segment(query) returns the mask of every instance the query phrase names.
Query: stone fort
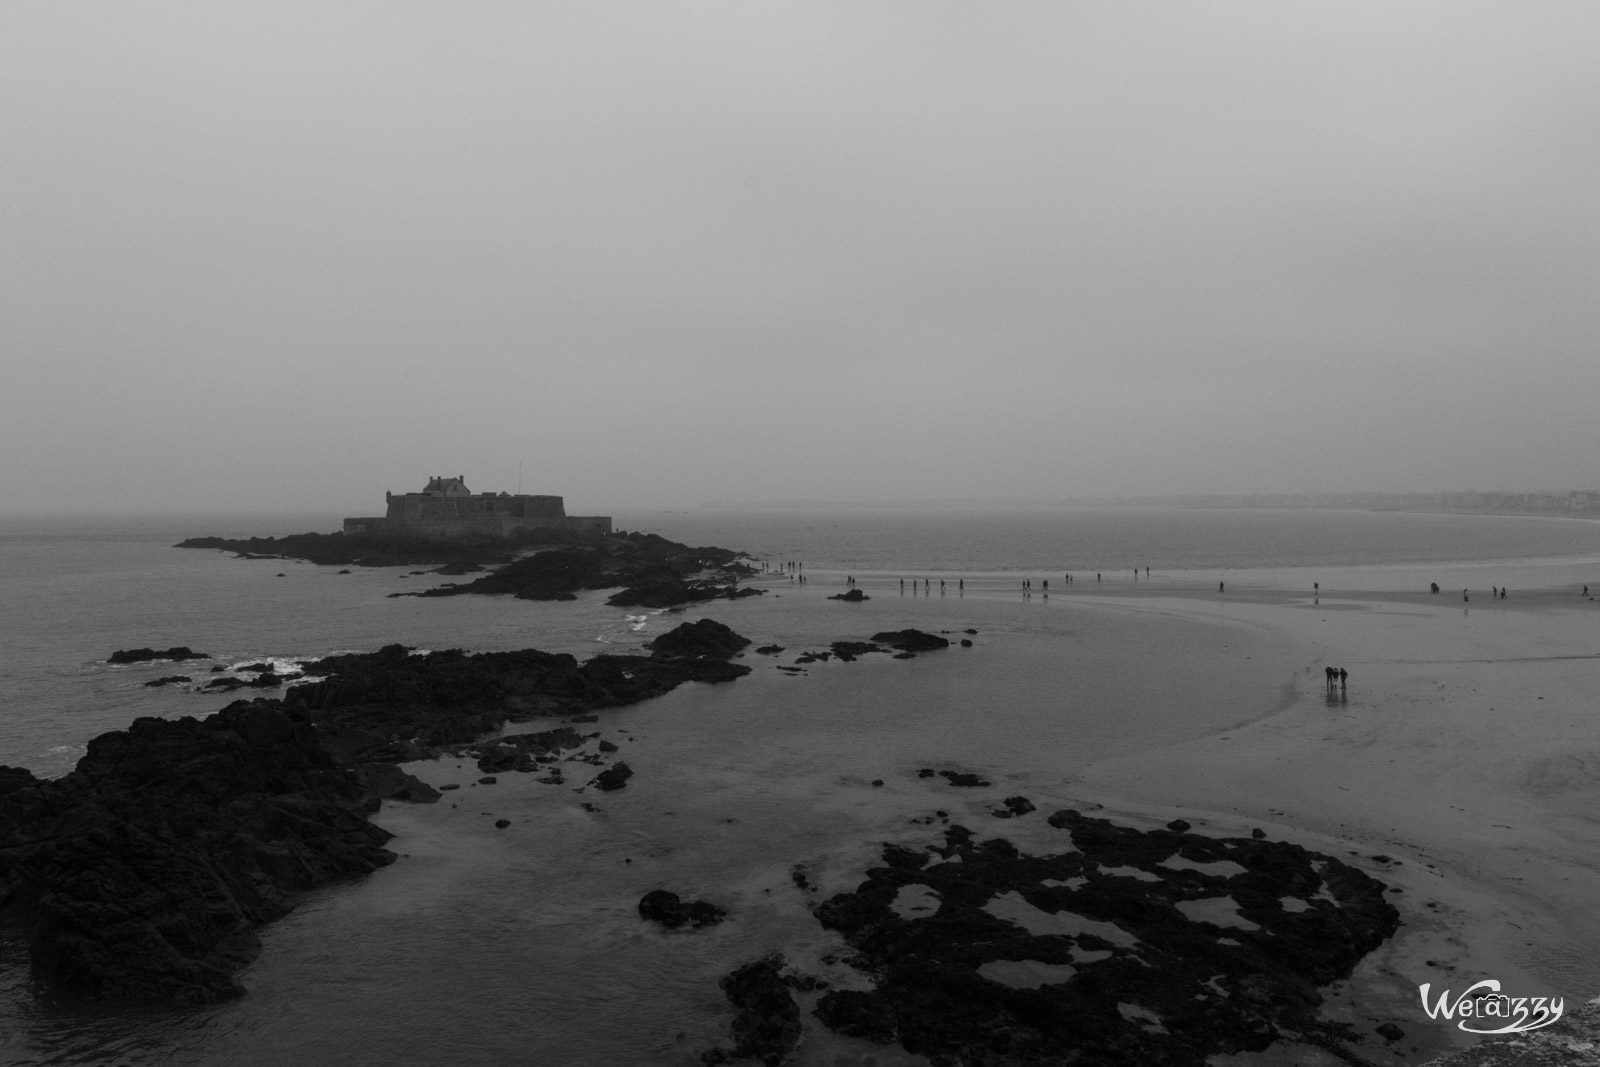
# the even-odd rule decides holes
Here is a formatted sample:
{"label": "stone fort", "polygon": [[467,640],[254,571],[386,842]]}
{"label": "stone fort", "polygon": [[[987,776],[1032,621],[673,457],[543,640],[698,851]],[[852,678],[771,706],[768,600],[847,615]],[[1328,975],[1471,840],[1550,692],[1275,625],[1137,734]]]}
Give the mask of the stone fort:
{"label": "stone fort", "polygon": [[387,511],[384,517],[343,519],[343,531],[348,534],[372,534],[446,540],[500,540],[531,532],[594,535],[610,534],[612,527],[610,516],[567,516],[562,496],[483,492],[474,494],[466,486],[463,475],[452,478],[433,476],[421,492],[398,494],[386,492]]}

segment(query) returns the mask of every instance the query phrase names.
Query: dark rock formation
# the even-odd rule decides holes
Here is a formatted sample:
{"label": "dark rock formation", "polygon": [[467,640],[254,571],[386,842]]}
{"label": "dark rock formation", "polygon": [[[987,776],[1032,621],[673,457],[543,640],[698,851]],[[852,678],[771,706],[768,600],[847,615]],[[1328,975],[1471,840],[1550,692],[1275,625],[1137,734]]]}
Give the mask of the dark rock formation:
{"label": "dark rock formation", "polygon": [[[539,715],[557,715],[632,704],[664,693],[687,681],[724,682],[747,674],[750,669],[710,654],[597,655],[580,664],[573,656],[531,650],[473,654],[451,649],[416,656],[403,646],[391,645],[376,652],[328,657],[307,668],[323,680],[291,687],[284,698],[287,706],[305,708],[327,747],[341,763],[414,760],[438,754],[444,747],[467,744],[499,729],[505,721],[525,721]],[[747,641],[722,626],[721,646]],[[695,647],[672,640],[667,649]],[[529,769],[529,763],[519,761],[513,769]]]}
{"label": "dark rock formation", "polygon": [[844,662],[851,662],[864,655],[899,650],[898,658],[909,658],[917,652],[933,650],[948,647],[949,642],[944,638],[912,629],[902,631],[884,632],[873,635],[872,641],[844,640],[832,642],[828,651],[814,651],[805,653],[796,659],[796,663],[809,663],[827,659],[832,655]]}
{"label": "dark rock formation", "polygon": [[191,538],[178,543],[175,547],[229,551],[245,559],[297,559],[328,566],[412,566],[426,564],[445,564],[473,570],[480,563],[506,562],[528,547],[528,542],[508,541],[447,541],[336,532],[331,534],[309,533],[279,537],[236,539],[210,536]]}
{"label": "dark rock formation", "polygon": [[627,763],[623,762],[618,763],[600,773],[594,780],[595,786],[602,791],[614,791],[625,787],[627,781],[634,773]]}
{"label": "dark rock formation", "polygon": [[731,1027],[734,1044],[732,1049],[715,1048],[702,1054],[702,1063],[709,1065],[723,1064],[741,1059],[755,1059],[771,1067],[781,1063],[797,1044],[801,1033],[799,1009],[780,974],[784,961],[782,956],[774,954],[739,968],[723,978],[720,983],[729,1001],[737,1010]]}
{"label": "dark rock formation", "polygon": [[649,642],[648,646],[655,654],[664,656],[702,658],[709,657],[726,659],[749,645],[750,641],[723,624],[710,619],[702,619],[692,623],[684,623]]}
{"label": "dark rock formation", "polygon": [[[439,794],[392,764],[431,756],[497,731],[507,719],[633,704],[691,680],[722,681],[748,670],[715,658],[707,648],[741,647],[745,640],[713,623],[696,631],[716,639],[695,653],[596,657],[580,665],[573,657],[529,650],[473,656],[457,651],[412,656],[403,646],[325,658],[315,668],[323,680],[291,687],[283,700],[240,701],[203,720],[138,719],[129,729],[96,737],[72,774],[42,782],[24,770],[0,767],[0,923],[20,929],[29,942],[36,973],[51,985],[96,997],[213,1002],[243,992],[234,976],[259,948],[255,930],[290,910],[294,893],[375,870],[396,858],[383,845],[390,835],[366,820],[382,798],[428,801]],[[485,746],[535,762],[586,740],[569,726],[543,732],[499,737]],[[625,779],[625,764],[606,772]]]}
{"label": "dark rock formation", "polygon": [[649,533],[619,533],[602,537],[553,530],[531,531],[512,540],[449,541],[364,534],[302,534],[279,538],[230,539],[206,537],[185,540],[176,547],[229,550],[245,558],[294,558],[324,565],[395,566],[442,563],[436,573],[455,575],[496,567],[477,580],[397,596],[506,595],[535,600],[570,600],[586,589],[624,588],[608,602],[620,606],[669,607],[687,603],[761,595],[762,590],[718,583],[704,574],[715,571],[724,579],[754,573],[735,551],[713,547],[689,547]]}
{"label": "dark rock formation", "polygon": [[968,772],[961,772],[949,770],[935,771],[930,768],[921,768],[918,773],[919,778],[930,778],[936,775],[944,778],[954,787],[968,788],[987,787],[992,783],[978,775]]}
{"label": "dark rock formation", "polygon": [[1000,818],[1008,818],[1020,816],[1036,810],[1035,805],[1024,796],[1013,796],[1004,799],[1003,806],[992,811],[993,815]]}
{"label": "dark rock formation", "polygon": [[870,599],[860,588],[854,588],[844,593],[832,595],[826,599],[857,603]]}
{"label": "dark rock formation", "polygon": [[38,781],[10,771],[0,781],[0,920],[26,928],[36,973],[63,988],[97,997],[213,1002],[243,992],[232,975],[258,950],[255,928],[290,911],[291,894],[337,879],[363,875],[395,859],[383,845],[390,835],[365,820],[376,804],[349,774],[336,767],[308,722],[290,716],[274,702],[240,702],[202,721],[140,718],[129,729],[95,737],[74,772],[56,781]]}
{"label": "dark rock formation", "polygon": [[183,660],[212,658],[208,654],[194,651],[186,646],[175,646],[163,651],[146,647],[142,648],[114,651],[106,661],[111,664],[126,664],[159,660],[183,661]]}
{"label": "dark rock formation", "polygon": [[549,757],[584,745],[586,738],[568,725],[547,731],[500,736],[477,744],[479,769],[488,772],[511,770],[526,772],[536,769],[540,757]]}
{"label": "dark rock formation", "polygon": [[689,603],[762,594],[761,590],[720,584],[706,573],[728,576],[751,573],[749,566],[738,563],[739,554],[730,550],[707,547],[692,548],[652,534],[625,534],[535,553],[509,563],[472,582],[441,587],[407,595],[444,596],[473,594],[510,595],[521,599],[572,600],[581,591],[624,587],[607,601],[614,606],[669,607]]}
{"label": "dark rock formation", "polygon": [[388,799],[414,803],[429,803],[438,801],[441,793],[433,787],[391,763],[366,763],[351,768],[351,775],[360,788],[372,796],[382,800]]}
{"label": "dark rock formation", "polygon": [[[1069,1063],[1202,1065],[1213,1054],[1263,1050],[1280,1035],[1332,1047],[1356,1036],[1317,1017],[1318,987],[1349,975],[1356,962],[1394,932],[1399,918],[1378,881],[1331,858],[1289,844],[1157,830],[1142,832],[1061,810],[1048,821],[1069,834],[1077,852],[1030,857],[1003,840],[977,841],[965,827],[949,827],[942,846],[919,851],[891,845],[855,892],[836,895],[816,909],[819,922],[843,934],[877,984],[869,991],[825,993],[815,1013],[830,1029],[882,1043],[893,1041],[936,1062],[1030,1065]],[[897,896],[907,887],[934,904],[924,917],[896,911]],[[1131,877],[1129,867],[1155,878]]]}
{"label": "dark rock formation", "polygon": [[673,929],[687,925],[696,928],[719,923],[726,917],[726,910],[703,900],[685,902],[675,893],[661,888],[646,894],[638,903],[638,910],[641,917]]}
{"label": "dark rock formation", "polygon": [[919,652],[943,649],[949,647],[949,642],[946,638],[914,629],[880,632],[872,635],[872,641],[906,652]]}
{"label": "dark rock formation", "polygon": [[147,687],[159,687],[168,685],[190,683],[192,680],[191,676],[181,675],[169,675],[142,683]]}

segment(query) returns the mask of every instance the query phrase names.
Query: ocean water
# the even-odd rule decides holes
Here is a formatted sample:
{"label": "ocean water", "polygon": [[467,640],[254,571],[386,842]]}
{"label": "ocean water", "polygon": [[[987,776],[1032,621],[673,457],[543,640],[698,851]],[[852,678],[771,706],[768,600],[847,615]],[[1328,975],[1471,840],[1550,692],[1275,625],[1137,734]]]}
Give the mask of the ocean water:
{"label": "ocean water", "polygon": [[[743,550],[771,567],[768,596],[713,606],[703,613],[792,652],[899,627],[976,632],[974,649],[915,659],[820,664],[792,678],[755,657],[756,674],[726,687],[692,686],[601,721],[637,773],[626,790],[599,798],[510,776],[478,788],[475,768],[433,763],[413,770],[432,781],[464,784],[447,805],[384,808],[402,862],[358,884],[322,889],[265,934],[263,955],[244,976],[248,997],[213,1009],[115,1008],[57,1003],[30,985],[22,947],[0,938],[0,1063],[651,1063],[696,1063],[699,1050],[726,1039],[727,1014],[715,978],[770,949],[833,979],[847,981],[789,872],[802,862],[828,893],[853,886],[881,842],[927,833],[915,820],[938,808],[977,821],[995,797],[957,795],[916,776],[919,766],[959,767],[987,774],[999,795],[1024,791],[1042,806],[1070,795],[1073,770],[1093,760],[1207,734],[1271,713],[1284,699],[1284,647],[1222,615],[1209,624],[1117,610],[1071,596],[1086,584],[1181,588],[1398,589],[1510,586],[1516,590],[1600,583],[1600,525],[1577,520],[1359,512],[1096,510],[993,513],[922,510],[692,510],[616,516],[619,526]],[[574,603],[538,604],[503,598],[389,598],[442,580],[403,569],[336,570],[169,547],[182,537],[336,529],[337,517],[310,515],[0,521],[0,581],[9,605],[0,618],[0,761],[50,776],[68,771],[90,737],[145,715],[209,714],[231,698],[142,683],[171,672],[206,680],[212,663],[107,666],[114,649],[189,644],[225,667],[389,644],[481,650],[534,647],[577,654],[633,648],[692,614],[628,613],[591,594]],[[645,930],[632,909],[643,892],[662,886],[728,906],[730,922],[690,936]],[[809,1034],[801,1063],[918,1063],[848,1039]],[[827,601],[850,576],[873,598],[850,608]],[[803,565],[805,584],[777,571],[790,560]],[[900,591],[912,579],[928,579],[928,595]]]}

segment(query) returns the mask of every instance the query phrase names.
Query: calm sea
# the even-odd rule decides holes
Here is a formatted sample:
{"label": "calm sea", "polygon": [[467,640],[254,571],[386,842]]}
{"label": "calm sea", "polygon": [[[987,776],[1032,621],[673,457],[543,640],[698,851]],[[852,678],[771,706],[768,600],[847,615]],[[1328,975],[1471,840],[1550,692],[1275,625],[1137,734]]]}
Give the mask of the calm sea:
{"label": "calm sea", "polygon": [[[1129,746],[1129,714],[1170,698],[1140,687],[1137,649],[1152,640],[1214,659],[1232,637],[1121,617],[1087,625],[1067,608],[1065,580],[1175,587],[1374,589],[1508,585],[1517,590],[1600,581],[1600,524],[1568,519],[1363,512],[1106,509],[1007,511],[793,509],[616,514],[617,526],[741,550],[772,567],[803,563],[807,585],[774,579],[773,595],[707,612],[754,637],[800,648],[854,635],[824,598],[852,577],[875,598],[863,617],[875,628],[980,628],[986,675],[931,664],[891,677],[883,664],[678,692],[624,720],[657,760],[599,822],[566,799],[525,800],[527,829],[496,837],[440,829],[441,813],[394,815],[411,857],[361,886],[325,890],[271,931],[242,1002],[207,1011],[85,1011],[36,997],[19,946],[0,939],[0,1063],[278,1063],[286,1058],[343,1063],[692,1063],[726,1020],[714,978],[748,956],[749,927],[676,942],[642,936],[630,911],[640,885],[717,886],[793,953],[818,939],[801,910],[763,912],[797,852],[842,878],[869,856],[861,850],[933,803],[914,783],[867,792],[861,783],[916,761],[964,758],[1045,791],[1059,770],[1036,751],[1042,733],[1080,760]],[[404,568],[351,571],[170,547],[183,537],[269,535],[337,528],[335,515],[0,519],[0,692],[0,762],[55,776],[69,770],[91,737],[145,715],[209,714],[230,698],[194,691],[220,668],[399,643],[480,650],[534,647],[577,654],[636,647],[673,622],[607,607],[602,593],[559,605],[480,597],[433,599],[388,596],[442,581]],[[1151,715],[1146,744],[1172,729],[1219,729],[1245,713],[1239,701],[1195,683],[1177,717]],[[997,710],[981,687],[1044,655],[1059,657],[1070,688],[1031,682]],[[114,649],[182,645],[212,654],[210,662],[112,667],[104,661]],[[1226,684],[1258,690],[1250,714],[1270,711],[1278,682],[1242,662]],[[898,1062],[844,1041],[812,1052],[812,1062]],[[903,597],[898,583],[914,578],[948,582],[950,597]],[[1057,604],[1018,596],[1022,580],[1053,582]],[[178,672],[193,684],[152,689],[143,683]]]}

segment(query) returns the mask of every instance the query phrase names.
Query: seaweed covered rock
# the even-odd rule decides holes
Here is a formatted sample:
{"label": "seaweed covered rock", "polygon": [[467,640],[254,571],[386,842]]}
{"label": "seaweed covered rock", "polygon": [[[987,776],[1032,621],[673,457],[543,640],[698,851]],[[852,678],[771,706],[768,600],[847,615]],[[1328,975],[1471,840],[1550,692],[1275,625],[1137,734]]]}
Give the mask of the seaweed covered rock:
{"label": "seaweed covered rock", "polygon": [[1201,1065],[1213,1054],[1264,1050],[1280,1035],[1336,1044],[1348,1035],[1318,1018],[1319,987],[1349,974],[1356,963],[1397,929],[1398,913],[1383,897],[1384,885],[1339,861],[1290,844],[1253,839],[1219,839],[1168,830],[1139,831],[1066,811],[1051,815],[1050,824],[1069,833],[1075,850],[1041,857],[1023,854],[1003,838],[979,842],[962,826],[949,827],[942,845],[921,851],[886,845],[884,859],[853,892],[836,895],[816,909],[820,923],[843,934],[877,984],[871,991],[831,991],[817,1004],[817,1017],[836,1031],[884,1043],[892,1041],[935,1062],[1034,1065],[1070,1063]]}

